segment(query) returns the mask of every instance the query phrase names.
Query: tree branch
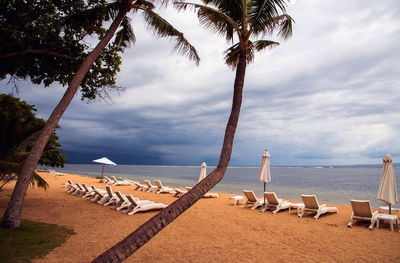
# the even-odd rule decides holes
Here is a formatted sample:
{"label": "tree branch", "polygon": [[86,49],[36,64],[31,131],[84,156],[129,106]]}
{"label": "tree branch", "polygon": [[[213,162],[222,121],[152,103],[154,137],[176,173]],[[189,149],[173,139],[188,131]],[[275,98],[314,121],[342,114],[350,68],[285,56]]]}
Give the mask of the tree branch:
{"label": "tree branch", "polygon": [[74,60],[78,60],[75,58],[70,56],[47,50],[25,49],[27,50],[9,53],[4,55],[0,55],[0,58],[10,57],[15,56],[29,54],[45,54],[63,58]]}

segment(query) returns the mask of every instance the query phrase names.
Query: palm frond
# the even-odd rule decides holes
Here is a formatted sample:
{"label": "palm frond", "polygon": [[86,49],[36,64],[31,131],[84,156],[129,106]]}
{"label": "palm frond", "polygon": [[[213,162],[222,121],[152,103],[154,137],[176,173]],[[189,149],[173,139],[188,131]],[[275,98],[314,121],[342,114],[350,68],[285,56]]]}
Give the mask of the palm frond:
{"label": "palm frond", "polygon": [[191,7],[194,10],[199,10],[197,12],[200,24],[206,28],[208,28],[217,33],[221,35],[225,35],[226,41],[232,41],[235,31],[240,35],[239,25],[229,16],[221,11],[208,6],[193,3],[181,2],[175,2],[174,5],[178,10],[185,10]]}
{"label": "palm frond", "polygon": [[292,36],[293,29],[292,24],[294,21],[289,15],[285,14],[284,15],[278,16],[275,20],[278,26],[278,36],[286,40]]}
{"label": "palm frond", "polygon": [[175,45],[173,50],[180,54],[185,55],[191,60],[193,60],[198,65],[200,61],[198,54],[194,46],[191,45],[181,32],[176,29],[164,19],[156,13],[151,10],[147,9],[141,9],[144,11],[143,14],[144,19],[147,24],[149,29],[153,30],[154,34],[159,37],[176,37]]}
{"label": "palm frond", "polygon": [[115,38],[114,43],[118,48],[122,50],[130,46],[130,44],[135,44],[136,40],[136,38],[132,27],[130,22],[130,18],[126,16],[125,16],[120,26],[121,28],[116,34]]}
{"label": "palm frond", "polygon": [[267,48],[270,50],[274,48],[280,44],[277,42],[272,41],[268,40],[257,40],[251,44],[254,49],[259,52]]}
{"label": "palm frond", "polygon": [[[226,50],[224,52],[224,56],[225,62],[232,70],[236,69],[237,66],[239,62],[239,58],[241,50],[240,43],[236,43]],[[246,55],[246,62],[247,64],[251,63],[254,59],[254,47],[252,46],[250,40],[250,45],[248,48]]]}
{"label": "palm frond", "polygon": [[36,186],[45,190],[49,187],[49,185],[40,175],[35,172],[34,172],[31,178],[31,179],[30,183],[32,187]]}
{"label": "palm frond", "polygon": [[263,34],[264,35],[266,34],[271,35],[275,29],[276,25],[274,21],[277,16],[278,18],[281,14],[285,14],[286,10],[286,0],[266,0],[262,1],[252,1],[252,5],[249,17],[250,19],[251,29],[255,35]]}

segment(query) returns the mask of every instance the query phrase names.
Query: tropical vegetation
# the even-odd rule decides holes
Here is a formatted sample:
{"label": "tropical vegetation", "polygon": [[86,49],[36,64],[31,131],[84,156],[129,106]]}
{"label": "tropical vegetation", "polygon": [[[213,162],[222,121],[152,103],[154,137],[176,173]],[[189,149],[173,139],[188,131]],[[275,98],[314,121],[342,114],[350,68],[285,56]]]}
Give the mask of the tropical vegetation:
{"label": "tropical vegetation", "polygon": [[[21,168],[31,149],[40,131],[44,127],[45,121],[35,116],[36,108],[32,105],[18,99],[5,94],[0,94],[0,131],[1,137],[0,148],[0,189],[10,181],[16,179],[20,172]],[[39,164],[52,167],[63,167],[67,159],[60,151],[61,144],[57,142],[58,138],[55,130],[51,135],[45,147],[43,154],[39,160]],[[48,187],[47,182],[35,172],[30,182],[32,186],[36,185],[45,189]]]}
{"label": "tropical vegetation", "polygon": [[[83,85],[88,76],[92,76],[94,82],[93,86],[96,91],[105,85],[101,80],[98,86],[94,85],[98,75],[100,80],[103,75],[108,75],[107,71],[101,72],[95,70],[98,64],[98,58],[104,56],[107,52],[102,52],[115,45],[121,51],[136,39],[129,21],[127,13],[141,13],[146,24],[158,37],[173,37],[175,41],[174,50],[181,54],[187,55],[189,59],[199,62],[199,58],[195,49],[187,40],[182,33],[177,30],[164,19],[153,11],[154,7],[153,2],[142,0],[124,0],[108,2],[104,1],[83,1],[65,0],[60,2],[63,9],[59,9],[65,17],[61,21],[62,26],[57,27],[59,20],[55,21],[55,28],[59,30],[60,35],[68,34],[71,28],[79,28],[79,33],[75,36],[71,36],[72,39],[84,39],[90,32],[98,35],[99,41],[93,49],[87,48],[84,58],[75,69],[71,71],[71,75],[65,80],[68,86],[63,96],[44,126],[22,167],[17,181],[0,225],[5,228],[19,228],[23,202],[32,173],[38,162],[52,133],[57,126],[60,119],[75,95],[79,87]],[[101,28],[97,31],[89,25],[102,26],[107,20],[113,20],[107,30]],[[69,10],[81,7],[85,7],[79,12],[68,14]],[[11,15],[4,18],[0,17],[0,21],[9,19],[14,23],[20,23],[12,19]],[[31,53],[16,53],[10,55],[34,55]],[[28,5],[23,4],[19,8],[32,8]],[[87,6],[92,3],[96,3],[96,6]],[[58,49],[63,50],[62,42]],[[108,46],[112,38],[114,41]],[[6,4],[14,1],[5,1]],[[89,89],[88,95],[92,94]],[[54,21],[47,21],[51,24]],[[91,20],[92,16],[96,20]],[[8,25],[7,20],[4,25]],[[7,42],[7,38],[2,40]],[[47,16],[47,13],[41,14]],[[83,27],[82,24],[89,27]],[[56,10],[55,13],[61,12]]]}

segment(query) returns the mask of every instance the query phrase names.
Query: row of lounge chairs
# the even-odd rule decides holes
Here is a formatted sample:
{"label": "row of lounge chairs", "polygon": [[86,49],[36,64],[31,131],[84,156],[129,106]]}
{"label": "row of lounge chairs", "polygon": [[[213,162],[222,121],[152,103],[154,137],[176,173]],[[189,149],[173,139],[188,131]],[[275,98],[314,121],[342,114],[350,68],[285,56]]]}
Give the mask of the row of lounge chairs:
{"label": "row of lounge chairs", "polygon": [[[292,203],[288,201],[277,198],[276,193],[274,192],[264,192],[265,202],[264,206],[264,198],[257,198],[253,191],[249,190],[242,190],[246,199],[243,206],[244,207],[252,206],[251,209],[255,209],[261,207],[261,211],[264,212],[270,209],[274,215],[279,211],[285,209],[289,209],[289,214],[291,208],[297,208],[297,213],[300,218],[304,216],[305,213],[311,213],[315,214],[314,219],[317,220],[320,215],[330,212],[338,212],[337,207],[329,207],[324,204],[319,204],[315,195],[300,195],[304,203]],[[371,231],[378,222],[378,211],[372,211],[371,205],[369,200],[351,200],[352,213],[350,222],[347,224],[350,229],[356,220],[371,222],[370,223],[369,228]]]}
{"label": "row of lounge chairs", "polygon": [[153,201],[147,200],[141,200],[138,198],[136,198],[129,194],[123,194],[119,191],[113,192],[111,186],[106,186],[106,189],[101,189],[94,186],[87,187],[85,183],[80,184],[78,181],[75,185],[69,179],[65,186],[68,187],[67,193],[79,196],[88,199],[93,202],[105,206],[110,206],[114,209],[130,215],[140,212],[155,210],[160,210],[168,206],[162,203],[157,203]]}
{"label": "row of lounge chairs", "polygon": [[[136,182],[134,185],[136,186],[135,190],[153,192],[160,194],[163,193],[167,193],[171,194],[176,197],[180,197],[188,192],[191,188],[192,187],[185,187],[185,189],[177,188],[173,188],[168,186],[164,186],[161,182],[160,180],[155,180],[155,185],[154,185],[148,180],[144,180],[145,184],[141,184]],[[204,194],[203,198],[217,198],[219,195],[216,193],[207,192],[209,193]]]}
{"label": "row of lounge chairs", "polygon": [[[338,209],[335,207],[329,207],[324,204],[319,204],[315,195],[301,195],[304,204],[298,203],[293,203],[286,200],[282,200],[277,197],[275,192],[265,192],[264,197],[259,199],[255,196],[254,191],[248,190],[243,190],[246,200],[243,207],[247,207],[248,205],[252,205],[252,210],[262,206],[261,211],[264,212],[270,209],[274,215],[281,210],[286,209],[296,208],[298,212],[297,213],[300,218],[304,216],[305,213],[311,213],[315,214],[314,219],[316,220],[323,214],[330,212],[338,212]],[[264,199],[265,197],[265,207],[264,204]]]}
{"label": "row of lounge chairs", "polygon": [[103,176],[103,180],[104,179],[106,184],[110,185],[121,186],[132,185],[136,183],[138,182],[136,181],[134,181],[128,178],[121,178],[117,179],[115,176],[111,176],[111,179],[106,176]]}

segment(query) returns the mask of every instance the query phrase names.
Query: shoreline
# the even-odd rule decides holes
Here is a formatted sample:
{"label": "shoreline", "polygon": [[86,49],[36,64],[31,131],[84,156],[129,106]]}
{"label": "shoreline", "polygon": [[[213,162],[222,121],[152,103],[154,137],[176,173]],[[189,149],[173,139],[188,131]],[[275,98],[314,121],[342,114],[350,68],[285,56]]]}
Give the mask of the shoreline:
{"label": "shoreline", "polygon": [[[352,212],[351,207],[338,205],[339,213],[324,215],[317,220],[310,216],[298,218],[293,211],[290,216],[286,209],[274,215],[270,212],[261,213],[257,210],[232,205],[231,194],[219,193],[219,198],[205,198],[201,199],[129,258],[125,262],[267,262],[305,261],[310,262],[346,262],[350,261],[367,262],[400,262],[400,232],[391,232],[389,227],[381,224],[381,228],[370,231],[367,223],[355,223],[351,229],[347,228]],[[70,226],[76,233],[62,245],[43,258],[32,262],[88,262],[125,237],[157,213],[157,211],[140,213],[130,216],[67,193],[62,184],[69,179],[73,182],[86,183],[104,189],[106,184],[98,183],[98,179],[71,174],[64,176],[53,176],[45,172],[41,174],[51,187],[47,190],[29,187],[22,212],[22,218],[54,224]],[[113,191],[118,190],[125,194],[131,194],[142,199],[170,204],[177,199],[170,194],[159,194],[132,190],[134,186],[112,186]],[[8,183],[0,193],[0,212],[4,213],[14,183]]]}

